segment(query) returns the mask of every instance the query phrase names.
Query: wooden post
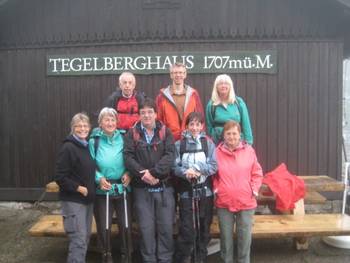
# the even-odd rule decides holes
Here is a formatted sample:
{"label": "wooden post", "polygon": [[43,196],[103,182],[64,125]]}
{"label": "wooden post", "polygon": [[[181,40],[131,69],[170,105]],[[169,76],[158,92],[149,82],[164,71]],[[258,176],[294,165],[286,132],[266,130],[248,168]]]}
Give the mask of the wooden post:
{"label": "wooden post", "polygon": [[[294,238],[294,243],[297,250],[307,250],[309,246],[308,239],[305,237],[296,237],[298,238]],[[293,215],[305,215],[304,199],[301,199],[295,203],[295,207],[292,212]]]}

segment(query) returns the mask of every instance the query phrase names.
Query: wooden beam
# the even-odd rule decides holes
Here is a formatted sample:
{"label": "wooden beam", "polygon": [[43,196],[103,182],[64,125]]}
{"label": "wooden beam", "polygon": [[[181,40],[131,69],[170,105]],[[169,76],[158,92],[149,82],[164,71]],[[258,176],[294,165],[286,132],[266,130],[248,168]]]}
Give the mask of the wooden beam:
{"label": "wooden beam", "polygon": [[[276,238],[299,237],[324,236],[333,235],[350,235],[350,216],[338,214],[311,214],[307,215],[254,215],[254,224],[252,234],[254,238]],[[30,228],[29,233],[32,236],[38,236],[62,237],[66,236],[63,228],[62,215],[46,215],[41,218]],[[211,233],[212,237],[219,237],[220,233],[217,216],[215,217],[211,226]],[[118,229],[116,225],[112,225],[112,233],[117,233]],[[96,228],[95,223],[93,223],[92,234],[96,235]],[[133,225],[133,233],[137,233],[137,226]]]}

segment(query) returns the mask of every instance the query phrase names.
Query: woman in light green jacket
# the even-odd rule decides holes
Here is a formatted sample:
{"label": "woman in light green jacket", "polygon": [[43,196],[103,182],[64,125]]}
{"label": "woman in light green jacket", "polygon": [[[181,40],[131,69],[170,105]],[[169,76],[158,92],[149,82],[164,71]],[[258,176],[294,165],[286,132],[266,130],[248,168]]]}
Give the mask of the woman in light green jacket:
{"label": "woman in light green jacket", "polygon": [[[116,210],[119,228],[123,234],[125,230],[123,197],[123,193],[130,183],[130,178],[124,164],[123,153],[124,144],[122,135],[117,129],[117,112],[112,108],[105,108],[101,110],[98,119],[99,127],[93,130],[89,142],[89,148],[91,156],[95,160],[97,167],[95,175],[95,182],[97,186],[96,193],[96,199],[94,212],[99,239],[103,247],[102,262],[113,262],[111,254],[105,250],[108,246],[105,229],[106,215],[106,194],[108,191],[109,197],[109,225],[108,229],[111,229],[112,213]],[[126,257],[126,236],[122,234],[123,247],[121,248],[122,256]]]}
{"label": "woman in light green jacket", "polygon": [[249,115],[247,107],[243,99],[235,95],[235,93],[232,80],[230,76],[225,74],[217,76],[214,83],[213,87],[212,96],[207,105],[206,110],[206,121],[208,133],[212,138],[217,145],[221,140],[221,137],[224,124],[229,120],[232,120],[238,122],[242,128],[241,139],[245,141],[252,146],[253,142],[253,138]]}

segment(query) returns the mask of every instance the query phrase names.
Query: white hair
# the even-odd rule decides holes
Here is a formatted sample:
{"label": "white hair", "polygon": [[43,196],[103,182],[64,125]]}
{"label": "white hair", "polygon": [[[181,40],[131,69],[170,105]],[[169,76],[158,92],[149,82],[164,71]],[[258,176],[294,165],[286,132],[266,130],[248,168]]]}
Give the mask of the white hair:
{"label": "white hair", "polygon": [[230,104],[235,102],[236,101],[236,97],[234,89],[233,82],[230,76],[226,74],[222,74],[217,76],[214,82],[211,99],[213,104],[213,105],[217,105],[223,102],[223,101],[221,101],[220,97],[217,90],[217,85],[218,87],[219,83],[226,83],[228,84],[230,88],[229,89],[228,99],[225,101],[224,102]]}
{"label": "white hair", "polygon": [[119,77],[119,82],[121,82],[124,77],[125,76],[129,75],[129,76],[133,77],[133,78],[136,83],[136,79],[134,75],[134,74],[128,71],[126,71],[122,73],[121,74]]}
{"label": "white hair", "polygon": [[115,109],[106,107],[102,109],[99,114],[98,119],[98,123],[101,124],[102,120],[105,116],[111,116],[115,118],[116,120],[117,118],[117,111]]}

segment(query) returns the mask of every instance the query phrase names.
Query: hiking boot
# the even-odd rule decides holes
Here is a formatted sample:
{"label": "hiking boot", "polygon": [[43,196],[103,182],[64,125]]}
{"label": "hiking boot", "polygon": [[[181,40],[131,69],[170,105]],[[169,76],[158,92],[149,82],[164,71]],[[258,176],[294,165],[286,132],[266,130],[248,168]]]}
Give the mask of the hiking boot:
{"label": "hiking boot", "polygon": [[111,253],[103,253],[102,256],[102,263],[113,263],[113,259]]}

